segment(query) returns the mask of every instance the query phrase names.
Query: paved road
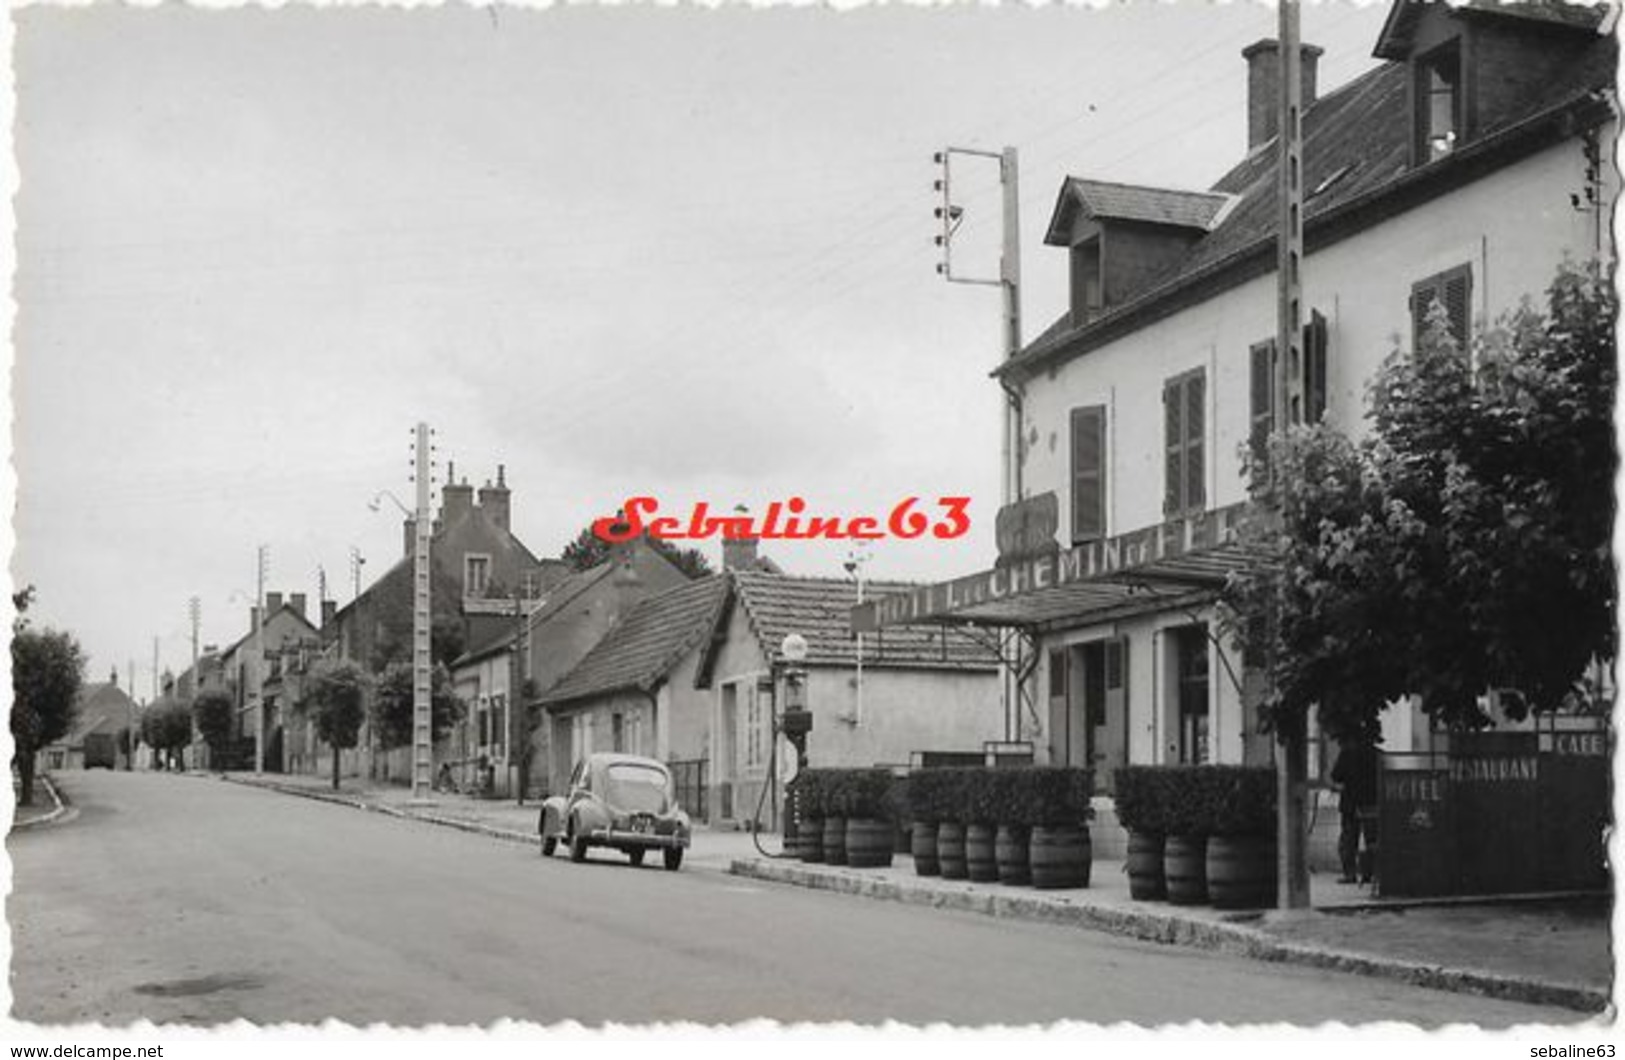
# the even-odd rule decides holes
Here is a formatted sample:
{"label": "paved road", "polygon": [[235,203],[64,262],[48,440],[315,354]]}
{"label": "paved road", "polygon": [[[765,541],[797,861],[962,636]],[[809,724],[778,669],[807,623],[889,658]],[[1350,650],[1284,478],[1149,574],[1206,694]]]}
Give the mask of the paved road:
{"label": "paved road", "polygon": [[475,835],[201,778],[99,772],[67,775],[63,787],[79,808],[75,819],[11,836],[14,1016],[30,1022],[290,1022],[487,1023],[505,1017],[549,1023],[782,1020],[980,1024],[1084,1020],[1099,1023],[1397,1021],[1424,1024],[1574,1023],[1576,1014],[1131,941],[1094,933],[757,884],[701,869],[630,868],[621,856],[599,851],[587,866]]}

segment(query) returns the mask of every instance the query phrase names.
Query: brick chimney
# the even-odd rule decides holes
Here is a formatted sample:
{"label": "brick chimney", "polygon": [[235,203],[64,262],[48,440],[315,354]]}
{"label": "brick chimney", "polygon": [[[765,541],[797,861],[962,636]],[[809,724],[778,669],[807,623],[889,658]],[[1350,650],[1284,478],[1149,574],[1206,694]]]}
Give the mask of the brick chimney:
{"label": "brick chimney", "polygon": [[617,624],[626,616],[644,595],[644,585],[635,564],[636,548],[645,547],[636,541],[611,545],[610,559],[615,566],[612,575],[614,620]]}
{"label": "brick chimney", "polygon": [[336,618],[337,605],[336,600],[323,600],[320,602],[321,614],[321,628],[326,629],[332,625]]}
{"label": "brick chimney", "polygon": [[449,528],[470,511],[473,507],[474,495],[473,487],[469,486],[465,478],[460,483],[455,476],[454,463],[448,462],[447,471],[447,481],[442,490],[442,504],[439,524]]}
{"label": "brick chimney", "polygon": [[[759,541],[755,538],[739,539],[724,537],[722,543],[722,566],[724,571],[743,570],[754,570],[757,566]],[[732,509],[736,515],[745,516],[749,514],[749,509],[741,504]]]}
{"label": "brick chimney", "polygon": [[[1248,151],[1252,150],[1274,137],[1278,130],[1280,67],[1280,49],[1278,40],[1266,37],[1243,49],[1242,54],[1248,65]],[[1311,44],[1300,43],[1302,108],[1306,111],[1315,100],[1318,60],[1324,49]]]}
{"label": "brick chimney", "polygon": [[283,594],[280,592],[272,592],[268,591],[265,598],[266,620],[267,620],[282,608],[283,601]]}
{"label": "brick chimney", "polygon": [[306,610],[307,598],[306,594],[302,593],[292,593],[289,597],[289,603],[293,610],[302,618],[307,618]]}
{"label": "brick chimney", "polygon": [[497,477],[494,487],[488,482],[479,490],[478,501],[480,507],[495,525],[505,531],[509,530],[510,522],[510,492],[505,483],[505,465],[498,464]]}

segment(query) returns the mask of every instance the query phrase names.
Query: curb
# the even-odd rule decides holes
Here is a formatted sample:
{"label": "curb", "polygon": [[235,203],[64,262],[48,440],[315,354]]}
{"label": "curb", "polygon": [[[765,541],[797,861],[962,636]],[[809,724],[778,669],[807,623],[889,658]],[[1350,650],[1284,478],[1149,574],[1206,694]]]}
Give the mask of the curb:
{"label": "curb", "polygon": [[1148,910],[1122,910],[1043,899],[1030,894],[938,889],[887,879],[816,870],[749,859],[735,859],[728,870],[731,875],[869,898],[1030,921],[1062,924],[1153,942],[1219,951],[1258,960],[1307,966],[1398,981],[1416,986],[1595,1013],[1607,1011],[1612,1001],[1606,989],[1423,963],[1280,941],[1257,929]]}
{"label": "curb", "polygon": [[16,832],[38,827],[53,823],[64,817],[68,810],[67,804],[47,775],[40,774],[35,779],[45,787],[54,802],[54,809],[42,816],[25,821],[14,820],[11,831]]}

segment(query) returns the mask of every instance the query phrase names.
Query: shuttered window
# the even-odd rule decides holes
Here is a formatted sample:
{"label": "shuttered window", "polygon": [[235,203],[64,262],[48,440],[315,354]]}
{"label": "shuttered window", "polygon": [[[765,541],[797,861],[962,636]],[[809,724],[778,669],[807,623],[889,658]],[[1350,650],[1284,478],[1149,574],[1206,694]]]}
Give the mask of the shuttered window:
{"label": "shuttered window", "polygon": [[1205,373],[1201,368],[1167,380],[1164,389],[1165,428],[1165,515],[1175,516],[1204,509],[1205,503]]}
{"label": "shuttered window", "polygon": [[1274,429],[1273,402],[1276,344],[1273,339],[1252,345],[1250,349],[1250,420],[1249,445],[1255,470],[1261,471],[1265,465],[1268,439]]}
{"label": "shuttered window", "polygon": [[1420,348],[1429,312],[1435,302],[1442,304],[1446,312],[1450,332],[1463,350],[1470,338],[1470,314],[1472,283],[1470,266],[1465,264],[1427,278],[1413,285],[1410,303],[1413,328],[1413,351]]}
{"label": "shuttered window", "polygon": [[1306,410],[1305,422],[1312,424],[1320,422],[1327,408],[1328,330],[1326,318],[1317,311],[1312,311],[1310,321],[1304,326],[1303,345],[1305,372],[1305,394]]}
{"label": "shuttered window", "polygon": [[1106,407],[1101,405],[1072,409],[1070,423],[1071,437],[1072,539],[1073,544],[1101,539],[1106,533],[1105,505],[1106,501]]}

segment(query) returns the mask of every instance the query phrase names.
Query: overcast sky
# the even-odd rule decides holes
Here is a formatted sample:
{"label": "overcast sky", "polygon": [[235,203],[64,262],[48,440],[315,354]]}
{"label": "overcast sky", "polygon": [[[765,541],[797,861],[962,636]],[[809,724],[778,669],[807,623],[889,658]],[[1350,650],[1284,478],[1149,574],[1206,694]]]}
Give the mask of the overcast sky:
{"label": "overcast sky", "polygon": [[[634,494],[656,494],[667,512],[803,496],[818,513],[879,515],[904,496],[970,495],[974,530],[962,542],[876,544],[869,576],[938,580],[991,566],[999,482],[998,293],[936,277],[931,154],[944,145],[1020,149],[1025,333],[1031,339],[1062,311],[1066,257],[1041,237],[1063,175],[1204,188],[1241,156],[1245,142],[1243,46],[1275,31],[1272,7],[1183,3],[1110,7],[792,8],[325,9],[231,10],[32,7],[15,13],[17,293],[13,381],[17,583],[38,586],[37,621],[76,631],[98,680],[134,661],[139,694],[149,694],[154,637],[165,669],[189,663],[188,597],[201,598],[204,643],[226,643],[245,633],[258,544],[271,547],[270,590],[316,594],[318,566],[340,603],[350,600],[349,549],[360,549],[369,581],[401,556],[399,513],[366,505],[383,488],[409,500],[410,429],[420,418],[434,425],[440,457],[477,486],[506,464],[517,534],[538,556],[553,556],[584,525]],[[1307,8],[1303,38],[1323,46],[1322,90],[1365,70],[1386,5]],[[995,272],[996,185],[967,171],[965,267]],[[791,573],[839,575],[848,547],[765,544]]]}

